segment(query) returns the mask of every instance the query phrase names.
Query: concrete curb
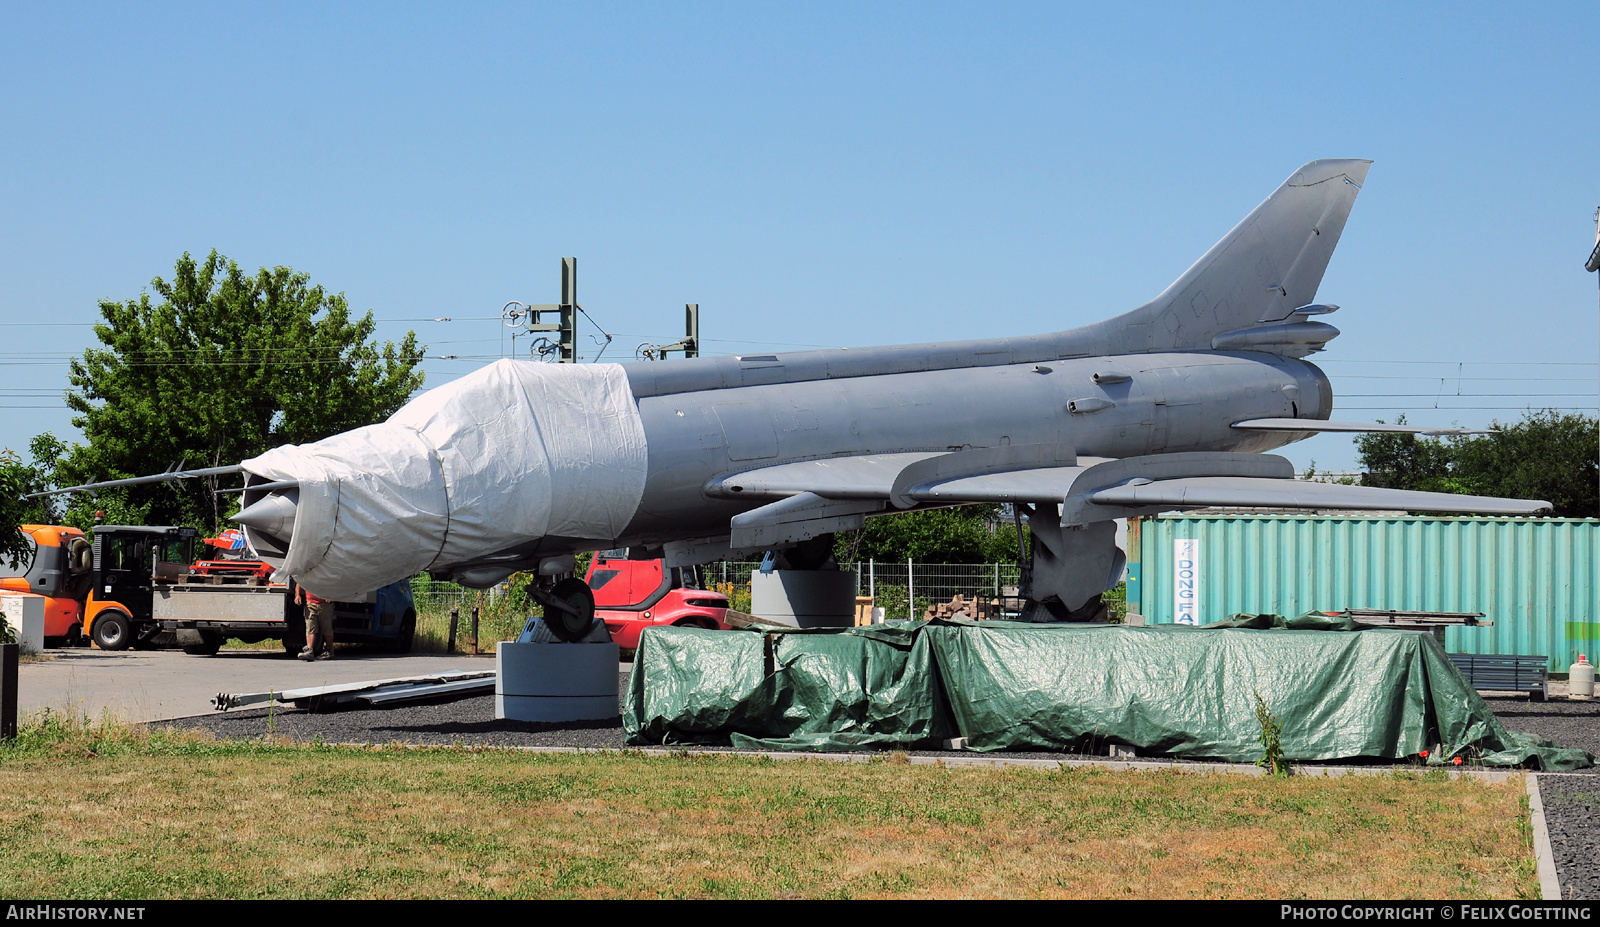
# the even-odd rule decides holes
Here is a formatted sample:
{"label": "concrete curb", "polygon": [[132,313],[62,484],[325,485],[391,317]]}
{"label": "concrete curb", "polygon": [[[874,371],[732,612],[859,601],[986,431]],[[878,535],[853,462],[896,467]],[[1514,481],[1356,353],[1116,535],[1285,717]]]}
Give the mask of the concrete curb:
{"label": "concrete curb", "polygon": [[1553,857],[1553,850],[1550,842],[1542,804],[1542,798],[1536,774],[1530,774],[1526,777],[1537,874],[1543,901],[1561,901],[1561,894],[1558,876]]}

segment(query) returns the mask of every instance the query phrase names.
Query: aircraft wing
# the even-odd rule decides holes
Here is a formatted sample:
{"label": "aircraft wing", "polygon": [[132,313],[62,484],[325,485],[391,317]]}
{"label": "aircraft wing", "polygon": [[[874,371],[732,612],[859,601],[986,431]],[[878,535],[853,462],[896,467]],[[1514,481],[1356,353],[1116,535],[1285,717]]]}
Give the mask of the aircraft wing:
{"label": "aircraft wing", "polygon": [[962,451],[902,453],[799,462],[741,472],[713,480],[704,487],[708,495],[724,498],[762,497],[775,500],[732,519],[730,545],[736,549],[771,547],[862,526],[866,517],[920,507],[989,502],[1062,505],[1062,525],[1078,525],[1169,510],[1217,506],[1416,511],[1498,515],[1533,515],[1550,509],[1546,502],[1295,481],[1293,464],[1281,456],[1219,452],[1170,453],[1119,459],[1079,458],[1066,445],[1027,445]]}
{"label": "aircraft wing", "polygon": [[1266,418],[1234,422],[1231,428],[1250,431],[1320,433],[1401,433],[1431,436],[1487,434],[1495,433],[1492,429],[1470,429],[1450,427],[1441,428],[1419,427],[1400,424],[1370,423],[1289,418]]}
{"label": "aircraft wing", "polygon": [[1096,505],[1199,507],[1221,506],[1240,507],[1279,507],[1363,510],[1417,511],[1493,515],[1532,515],[1551,508],[1546,502],[1288,480],[1271,480],[1240,478],[1199,478],[1168,480],[1109,488],[1091,493],[1088,499]]}

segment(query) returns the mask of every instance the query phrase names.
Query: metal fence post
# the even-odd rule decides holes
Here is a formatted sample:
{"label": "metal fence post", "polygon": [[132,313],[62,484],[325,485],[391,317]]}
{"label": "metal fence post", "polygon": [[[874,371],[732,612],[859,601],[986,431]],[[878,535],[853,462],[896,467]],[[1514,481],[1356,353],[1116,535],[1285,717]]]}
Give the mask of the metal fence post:
{"label": "metal fence post", "polygon": [[908,567],[908,620],[915,620],[914,589],[914,568],[912,559],[908,557],[907,565]]}
{"label": "metal fence post", "polygon": [[875,598],[875,560],[869,558],[869,594]]}
{"label": "metal fence post", "polygon": [[458,608],[453,607],[450,611],[450,617],[448,634],[447,653],[454,653],[458,624],[459,612]]}

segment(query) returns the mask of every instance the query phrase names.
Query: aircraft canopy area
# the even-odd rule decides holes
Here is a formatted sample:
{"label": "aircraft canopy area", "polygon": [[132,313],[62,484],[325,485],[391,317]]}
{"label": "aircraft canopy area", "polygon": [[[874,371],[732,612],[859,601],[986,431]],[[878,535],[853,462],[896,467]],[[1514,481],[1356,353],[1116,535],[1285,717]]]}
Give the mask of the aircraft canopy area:
{"label": "aircraft canopy area", "polygon": [[1535,736],[1506,730],[1428,633],[1377,629],[1314,614],[1286,622],[1275,616],[1253,616],[1203,627],[1034,624],[937,620],[829,630],[724,632],[668,627],[644,631],[628,684],[623,716],[627,744],[726,743],[745,749],[835,750],[934,747],[945,737],[965,737],[971,750],[1029,749],[1103,751],[1108,743],[1136,747],[1142,754],[1251,763],[1262,756],[1255,693],[1281,721],[1284,758],[1293,761],[1323,761],[1361,757],[1400,760],[1427,750],[1433,766],[1461,756],[1484,765],[1571,769],[1594,765],[1584,750],[1563,749]]}
{"label": "aircraft canopy area", "polygon": [[[279,447],[241,464],[246,473],[271,481],[296,481],[299,499],[289,510],[293,528],[274,535],[289,542],[278,577],[292,576],[315,594],[334,599],[354,597],[429,568],[432,564],[471,561],[548,535],[607,539],[617,537],[635,512],[646,481],[646,451],[643,427],[620,365],[558,365],[501,360],[415,398],[386,421],[310,444]],[[252,535],[270,521],[240,518]]]}

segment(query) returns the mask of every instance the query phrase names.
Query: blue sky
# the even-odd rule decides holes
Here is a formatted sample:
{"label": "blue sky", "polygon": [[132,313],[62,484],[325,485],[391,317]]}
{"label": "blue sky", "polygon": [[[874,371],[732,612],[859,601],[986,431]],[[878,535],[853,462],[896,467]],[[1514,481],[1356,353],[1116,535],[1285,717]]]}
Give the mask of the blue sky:
{"label": "blue sky", "polygon": [[[636,344],[679,337],[683,302],[698,301],[710,352],[801,345],[860,345],[1055,331],[1120,313],[1154,296],[1304,161],[1329,156],[1376,160],[1318,297],[1345,307],[1330,320],[1345,333],[1317,358],[1335,382],[1336,417],[1479,426],[1539,406],[1596,409],[1597,279],[1584,271],[1600,189],[1594,9],[1589,4],[1149,4],[1129,10],[1102,4],[17,4],[0,5],[0,444],[19,450],[42,429],[76,439],[63,403],[68,358],[90,347],[98,300],[133,298],[182,254],[218,250],[248,268],[287,264],[378,316],[383,339],[414,329],[429,348],[428,385],[443,383],[501,355],[505,301],[555,302],[560,256],[579,256],[581,303],[618,337],[605,359],[630,357]],[[1351,439],[1325,436],[1286,450],[1299,466],[1353,467]]]}

